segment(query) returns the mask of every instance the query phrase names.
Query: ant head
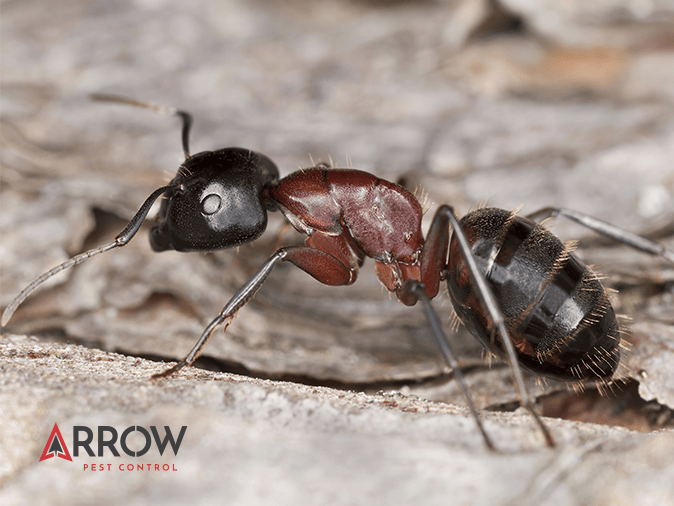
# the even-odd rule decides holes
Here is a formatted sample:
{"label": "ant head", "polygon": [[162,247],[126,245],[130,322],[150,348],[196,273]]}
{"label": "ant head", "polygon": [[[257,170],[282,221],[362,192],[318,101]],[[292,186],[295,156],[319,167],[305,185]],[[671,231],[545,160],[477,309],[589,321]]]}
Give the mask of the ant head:
{"label": "ant head", "polygon": [[252,241],[263,233],[267,224],[267,209],[271,204],[267,203],[266,189],[277,183],[279,176],[278,169],[272,161],[264,155],[240,148],[225,148],[220,150],[202,152],[189,157],[180,168],[177,175],[171,182],[171,189],[165,193],[157,220],[150,232],[150,242],[153,250],[158,251],[173,249],[178,251],[215,250],[235,246]]}

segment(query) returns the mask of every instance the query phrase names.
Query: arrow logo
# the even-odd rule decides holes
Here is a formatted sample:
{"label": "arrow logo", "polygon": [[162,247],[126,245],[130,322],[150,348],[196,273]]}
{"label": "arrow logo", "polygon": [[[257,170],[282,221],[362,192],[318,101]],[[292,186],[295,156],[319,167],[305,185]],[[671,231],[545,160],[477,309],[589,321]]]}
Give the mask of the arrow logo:
{"label": "arrow logo", "polygon": [[55,457],[59,457],[72,462],[72,459],[56,422],[51,433],[40,458],[39,462]]}

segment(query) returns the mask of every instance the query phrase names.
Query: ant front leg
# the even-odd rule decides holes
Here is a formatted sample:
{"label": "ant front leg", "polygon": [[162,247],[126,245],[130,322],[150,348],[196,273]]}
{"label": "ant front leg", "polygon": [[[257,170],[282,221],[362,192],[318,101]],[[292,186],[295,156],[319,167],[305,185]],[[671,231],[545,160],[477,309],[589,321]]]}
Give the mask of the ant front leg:
{"label": "ant front leg", "polygon": [[[210,338],[215,328],[222,324],[229,325],[236,314],[245,304],[253,298],[264,282],[275,265],[280,261],[289,261],[311,275],[323,284],[335,286],[351,284],[355,281],[357,274],[357,268],[351,268],[338,258],[324,251],[308,246],[282,248],[272,255],[254,275],[238,290],[218,315],[205,329],[197,342],[187,356],[176,364],[168,369],[152,376],[153,379],[170,376],[185,367],[190,365],[195,361]],[[307,239],[307,243],[318,241],[311,241],[314,236]],[[338,246],[335,251],[338,252],[342,249]],[[325,246],[325,240],[321,244]],[[339,243],[338,237],[335,242]]]}
{"label": "ant front leg", "polygon": [[258,291],[277,262],[284,259],[285,253],[283,249],[280,249],[266,261],[263,265],[234,295],[218,315],[206,328],[195,345],[186,357],[173,366],[162,372],[152,375],[153,379],[170,376],[181,369],[192,364],[196,359],[210,338],[215,328],[227,320],[232,320],[237,311],[247,303]]}
{"label": "ant front leg", "polygon": [[605,236],[644,252],[663,258],[671,263],[674,263],[674,251],[669,250],[661,244],[649,240],[599,219],[580,212],[568,209],[552,207],[546,207],[528,215],[527,218],[539,222],[545,219],[558,216],[562,216]]}

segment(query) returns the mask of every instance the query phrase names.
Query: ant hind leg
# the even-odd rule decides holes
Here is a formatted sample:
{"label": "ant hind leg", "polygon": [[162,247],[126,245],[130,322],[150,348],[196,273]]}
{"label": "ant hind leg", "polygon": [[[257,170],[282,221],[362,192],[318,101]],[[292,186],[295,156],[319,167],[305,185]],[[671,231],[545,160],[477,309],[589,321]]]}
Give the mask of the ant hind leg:
{"label": "ant hind leg", "polygon": [[558,216],[562,216],[581,225],[616,241],[652,255],[658,256],[663,258],[671,263],[674,263],[674,251],[669,250],[659,243],[644,238],[602,220],[580,212],[564,208],[546,207],[528,215],[527,218],[537,221],[541,221],[545,219]]}

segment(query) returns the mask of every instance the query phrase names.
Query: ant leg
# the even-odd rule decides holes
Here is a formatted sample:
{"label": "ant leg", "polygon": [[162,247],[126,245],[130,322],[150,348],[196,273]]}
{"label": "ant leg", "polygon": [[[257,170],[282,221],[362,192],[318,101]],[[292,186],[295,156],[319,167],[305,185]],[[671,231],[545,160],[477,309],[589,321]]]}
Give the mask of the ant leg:
{"label": "ant leg", "polygon": [[223,323],[229,324],[236,314],[249,300],[253,298],[264,282],[271,271],[278,261],[289,261],[304,270],[322,283],[330,285],[344,285],[352,283],[355,279],[357,273],[333,256],[323,251],[307,246],[281,248],[272,255],[252,277],[238,290],[218,315],[205,329],[197,342],[187,356],[173,366],[164,371],[153,375],[153,379],[169,376],[194,362],[210,338],[215,328]]}
{"label": "ant leg", "polygon": [[[483,274],[479,269],[472,252],[472,248],[451,206],[443,205],[437,211],[430,231],[441,230],[451,224],[463,258],[466,265],[477,296],[490,318],[492,335],[498,332],[503,343],[519,395],[521,404],[530,412],[545,438],[547,446],[555,446],[554,439],[536,411],[526,389],[521,368],[517,359],[516,351],[507,331],[504,318],[497,301]],[[435,226],[436,221],[442,226]]]}
{"label": "ant leg", "polygon": [[661,244],[649,240],[606,222],[583,213],[563,208],[547,207],[528,215],[527,218],[538,221],[551,217],[562,216],[605,236],[644,252],[661,257],[674,264],[674,251],[669,250]]}
{"label": "ant leg", "polygon": [[425,314],[433,335],[441,350],[447,364],[451,368],[458,383],[465,399],[487,446],[490,450],[495,451],[496,449],[484,428],[467,386],[451,345],[444,332],[439,318],[432,306],[429,298],[426,293],[426,287],[420,282],[415,280],[409,279],[404,284],[401,290],[408,292],[414,295],[421,301]]}
{"label": "ant leg", "polygon": [[167,185],[156,190],[148,197],[123,231],[118,234],[112,243],[87,251],[72,258],[60,264],[38,277],[22,290],[6,308],[3,313],[1,323],[2,328],[6,325],[17,308],[39,285],[56,274],[70,267],[78,264],[98,254],[126,245],[137,233],[155,201],[164,193],[169,190],[175,188],[175,185]]}
{"label": "ant leg", "polygon": [[115,103],[119,103],[136,107],[147,109],[160,114],[178,116],[181,118],[182,126],[182,143],[185,159],[190,158],[189,143],[189,135],[193,120],[191,114],[185,111],[152,103],[141,101],[118,95],[108,94],[102,94],[95,93],[88,97],[93,101]]}
{"label": "ant leg", "polygon": [[250,300],[260,288],[275,265],[279,260],[283,260],[286,255],[284,249],[280,249],[265,262],[262,266],[234,295],[218,315],[206,328],[195,345],[186,357],[173,366],[162,372],[153,375],[152,379],[160,378],[169,376],[183,368],[192,364],[198,356],[210,338],[212,333],[217,326],[229,319],[231,321],[238,310]]}

